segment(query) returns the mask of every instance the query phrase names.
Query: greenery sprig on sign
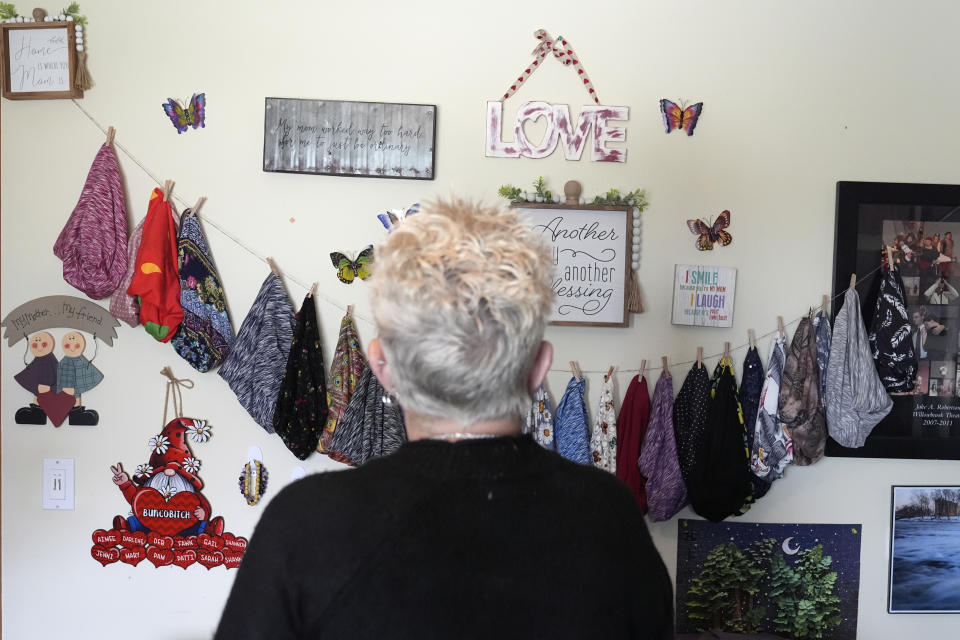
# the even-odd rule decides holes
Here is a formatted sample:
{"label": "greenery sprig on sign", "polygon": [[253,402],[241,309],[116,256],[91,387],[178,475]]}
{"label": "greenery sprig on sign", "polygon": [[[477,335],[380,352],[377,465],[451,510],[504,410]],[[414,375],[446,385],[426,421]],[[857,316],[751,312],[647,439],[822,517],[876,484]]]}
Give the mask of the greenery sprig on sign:
{"label": "greenery sprig on sign", "polygon": [[[649,204],[644,189],[638,189],[623,194],[618,189],[612,188],[605,193],[594,197],[590,204],[600,206],[630,206],[642,213]],[[554,202],[553,193],[547,188],[543,176],[539,176],[537,180],[532,183],[535,190],[531,192],[525,192],[519,187],[508,184],[500,186],[498,190],[498,195],[509,200],[513,203],[522,203],[536,200],[537,195],[544,202]]]}
{"label": "greenery sprig on sign", "polygon": [[79,6],[77,2],[71,2],[66,9],[62,9],[61,14],[72,17],[74,23],[86,27],[86,17],[80,14],[79,13]]}

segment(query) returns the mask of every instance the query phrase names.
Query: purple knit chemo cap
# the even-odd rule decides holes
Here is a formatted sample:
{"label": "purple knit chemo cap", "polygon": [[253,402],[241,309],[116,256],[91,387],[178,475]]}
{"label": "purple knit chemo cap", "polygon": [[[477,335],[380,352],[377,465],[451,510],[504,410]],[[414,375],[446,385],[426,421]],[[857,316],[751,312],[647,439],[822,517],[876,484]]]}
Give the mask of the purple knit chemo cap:
{"label": "purple knit chemo cap", "polygon": [[122,181],[118,163],[112,146],[103,144],[94,160],[78,202],[54,245],[54,254],[63,261],[63,274],[66,281],[93,299],[101,299],[110,295],[120,284],[127,268],[127,222]]}
{"label": "purple knit chemo cap", "polygon": [[131,283],[134,275],[136,258],[137,253],[142,240],[143,229],[146,220],[144,216],[135,228],[128,241],[127,268],[119,286],[112,294],[110,298],[109,309],[112,315],[118,319],[124,321],[132,327],[139,327],[139,304],[134,296],[128,295],[127,290]]}

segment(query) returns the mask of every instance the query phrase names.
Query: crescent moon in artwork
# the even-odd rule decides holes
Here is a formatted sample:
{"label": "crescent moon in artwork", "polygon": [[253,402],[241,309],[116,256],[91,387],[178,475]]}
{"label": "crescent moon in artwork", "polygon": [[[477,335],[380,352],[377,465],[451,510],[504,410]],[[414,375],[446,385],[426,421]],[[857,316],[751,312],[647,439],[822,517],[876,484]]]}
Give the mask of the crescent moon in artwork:
{"label": "crescent moon in artwork", "polygon": [[793,539],[792,536],[785,539],[782,544],[782,549],[785,554],[790,555],[794,555],[799,552],[800,548],[798,544],[796,548],[791,548],[790,544]]}

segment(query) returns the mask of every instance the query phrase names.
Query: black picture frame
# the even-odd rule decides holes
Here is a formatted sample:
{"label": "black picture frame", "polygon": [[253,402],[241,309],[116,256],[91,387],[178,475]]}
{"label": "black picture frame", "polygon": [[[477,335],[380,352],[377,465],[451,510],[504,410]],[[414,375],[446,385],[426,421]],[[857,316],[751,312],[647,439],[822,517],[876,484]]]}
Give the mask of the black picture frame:
{"label": "black picture frame", "polygon": [[[857,273],[862,315],[869,328],[876,304],[883,251],[883,221],[897,221],[907,223],[957,223],[960,230],[960,185],[839,181],[837,185],[835,246],[833,271],[834,319],[842,301],[835,298],[848,288],[851,273]],[[935,404],[925,395],[893,396],[893,408],[888,416],[875,427],[862,448],[845,448],[829,437],[825,450],[828,456],[917,459],[960,459],[960,397],[954,393],[953,397],[935,398]],[[952,362],[960,350],[960,299],[950,311],[952,322]],[[916,417],[916,413],[928,413],[927,408],[940,405],[942,417]],[[960,263],[952,267],[960,280]]]}
{"label": "black picture frame", "polygon": [[[927,556],[924,551],[932,545],[951,545],[955,540],[954,534],[960,523],[960,485],[891,485],[887,612],[891,614],[960,614],[960,596],[953,590],[943,588],[946,579],[951,579],[955,568],[949,556],[930,548]],[[928,495],[929,514],[923,516],[916,507],[906,502],[919,493]],[[943,490],[953,495],[942,496],[950,505],[937,504],[937,492]],[[925,601],[923,593],[933,593],[940,599],[940,603]],[[898,510],[898,496],[901,506]],[[902,548],[897,551],[898,543]]]}

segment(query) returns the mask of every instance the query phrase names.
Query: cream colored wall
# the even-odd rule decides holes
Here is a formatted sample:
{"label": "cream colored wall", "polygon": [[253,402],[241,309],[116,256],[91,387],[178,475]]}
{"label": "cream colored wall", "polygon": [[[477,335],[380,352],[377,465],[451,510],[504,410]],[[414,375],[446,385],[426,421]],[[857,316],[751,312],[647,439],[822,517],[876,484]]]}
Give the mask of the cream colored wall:
{"label": "cream colored wall", "polygon": [[[384,237],[374,214],[436,195],[456,194],[493,199],[498,184],[525,184],[542,174],[556,190],[573,177],[590,193],[645,187],[652,205],[643,215],[641,281],[646,309],[627,329],[550,328],[559,363],[576,358],[584,369],[636,368],[642,358],[689,360],[697,343],[716,353],[725,339],[742,344],[749,326],[764,334],[778,315],[795,318],[830,288],[836,180],[958,183],[960,134],[952,108],[960,99],[953,73],[959,8],[952,2],[574,2],[528,3],[506,2],[198,2],[134,3],[85,0],[90,70],[97,84],[81,103],[160,178],[171,178],[189,203],[206,194],[204,214],[305,282],[319,279],[322,296],[356,306],[362,340],[373,338],[363,284],[340,285],[325,258],[331,250],[354,250]],[[74,637],[205,638],[213,631],[233,576],[223,569],[99,566],[89,555],[91,533],[128,507],[110,480],[109,465],[121,460],[128,469],[146,460],[146,439],[160,428],[164,386],[158,371],[166,364],[198,384],[184,399],[188,414],[210,420],[216,436],[196,447],[208,498],[231,531],[249,536],[263,507],[247,508],[235,486],[249,446],[261,446],[271,475],[268,499],[287,483],[296,459],[251,421],[218,375],[194,373],[170,348],[124,325],[114,348],[101,348],[97,362],[107,380],[86,398],[103,416],[97,428],[14,425],[13,412],[28,399],[11,378],[21,366],[21,348],[3,348],[2,481],[3,630],[7,638]],[[50,248],[75,203],[102,135],[69,101],[2,101],[2,312],[39,295],[76,293],[63,280]],[[437,181],[426,182],[262,173],[261,162],[264,96],[431,103],[438,104]],[[885,614],[890,484],[958,482],[957,462],[828,459],[808,469],[792,469],[744,521],[863,523],[859,638],[950,637],[955,626],[951,616]],[[484,108],[528,62],[538,27],[570,37],[605,104],[630,106],[626,165],[565,161],[559,152],[544,160],[487,159],[483,155]],[[730,330],[676,328],[669,324],[673,264],[699,261],[738,268],[735,326]],[[267,271],[267,266],[206,225],[238,327]],[[585,96],[571,71],[549,61],[507,105],[508,121],[519,103],[532,99],[582,106]],[[76,459],[77,509],[66,513],[40,510],[39,477],[44,456]],[[732,246],[698,255],[682,220],[715,215],[725,207],[733,211]],[[207,92],[207,128],[178,136],[159,110],[164,98]],[[663,135],[657,103],[663,97],[706,103],[695,136]],[[133,220],[142,218],[152,182],[129,158],[121,156]],[[326,301],[318,306],[328,363],[342,310]],[[675,564],[676,522],[650,525],[671,572]],[[559,367],[548,379],[555,398],[569,376]],[[316,455],[303,464],[310,472],[339,466]],[[289,283],[296,306],[305,290]],[[593,413],[599,374],[591,374]],[[630,373],[617,376],[622,394]]]}

